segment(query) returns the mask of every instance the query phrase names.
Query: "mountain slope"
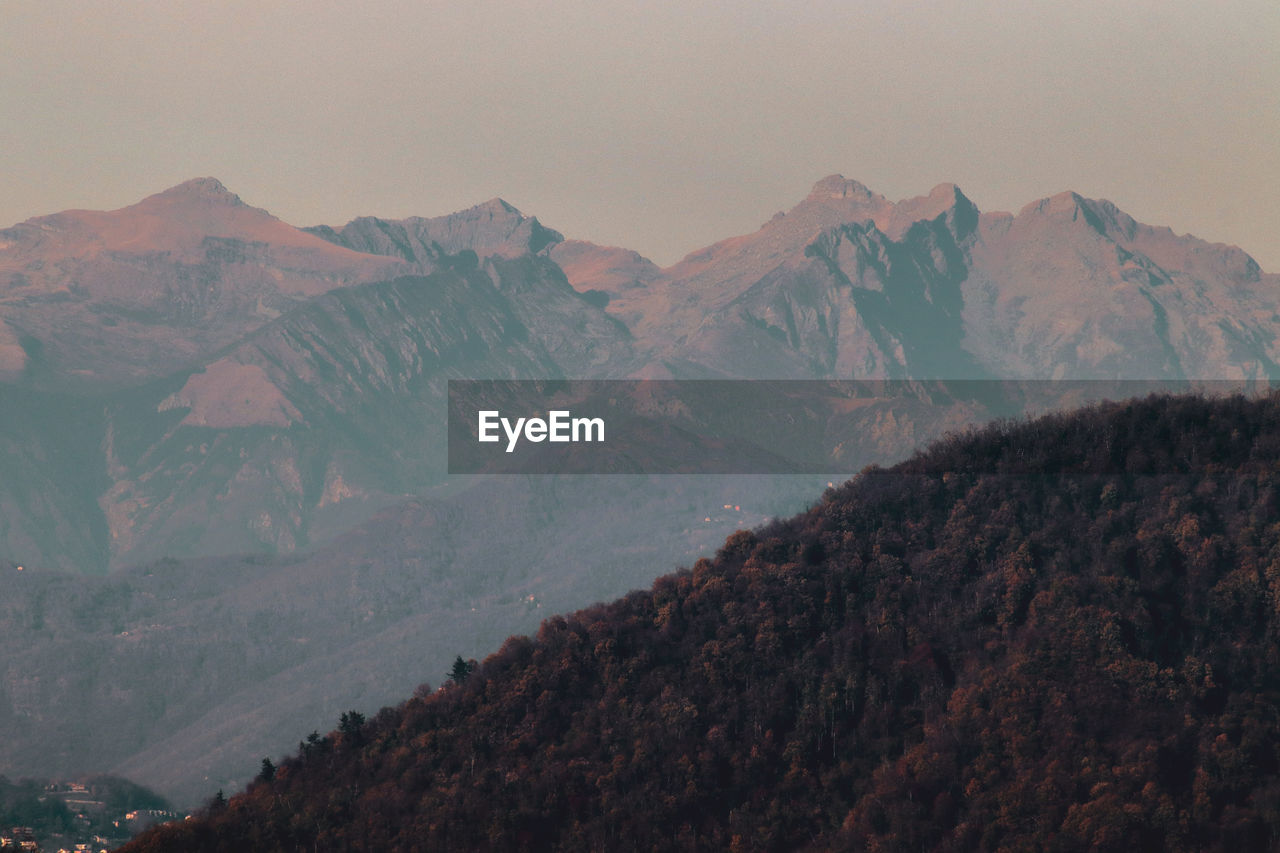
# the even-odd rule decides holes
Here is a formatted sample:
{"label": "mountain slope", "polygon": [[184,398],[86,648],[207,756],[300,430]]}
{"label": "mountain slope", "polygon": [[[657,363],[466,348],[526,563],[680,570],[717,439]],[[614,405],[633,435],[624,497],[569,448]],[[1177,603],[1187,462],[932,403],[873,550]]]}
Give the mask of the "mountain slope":
{"label": "mountain slope", "polygon": [[110,552],[109,533],[97,503],[98,497],[110,484],[101,462],[99,446],[104,426],[102,407],[86,399],[0,386],[0,544],[0,561],[78,572],[106,566]]}
{"label": "mountain slope", "polygon": [[629,335],[572,290],[554,265],[538,258],[477,260],[468,255],[444,258],[436,273],[331,291],[284,315],[201,368],[115,400],[108,410],[113,485],[101,501],[110,529],[114,565],[151,560],[167,555],[200,556],[261,551],[287,553],[326,540],[392,502],[427,489],[445,478],[445,392],[448,378],[555,378],[598,370],[625,370],[631,356]]}
{"label": "mountain slope", "polygon": [[617,602],[545,621],[535,639],[513,638],[461,682],[365,720],[346,714],[338,731],[311,740],[228,805],[138,839],[126,850],[325,849],[786,849],[802,846],[862,849],[1264,849],[1280,838],[1280,678],[1279,597],[1276,457],[1280,450],[1280,397],[1257,400],[1154,397],[952,439],[893,469],[868,471],[798,518],[730,538],[716,556]]}
{"label": "mountain slope", "polygon": [[601,246],[585,241],[567,240],[549,246],[548,257],[561,267],[571,285],[580,292],[592,295],[598,301],[606,302],[628,290],[643,287],[659,277],[661,272],[656,265],[636,252],[622,248]]}
{"label": "mountain slope", "polygon": [[[386,505],[437,483],[444,475],[444,397],[447,378],[553,378],[598,372],[626,374],[634,361],[630,336],[622,326],[573,290],[554,263],[535,257],[477,259],[468,253],[437,258],[432,274],[329,290],[300,304],[191,368],[91,401],[0,386],[0,441],[13,449],[6,464],[15,474],[0,484],[4,556],[19,562],[91,571],[156,559],[265,551],[285,553],[326,540]],[[58,459],[74,460],[79,468],[54,482]]]}
{"label": "mountain slope", "polygon": [[981,213],[955,185],[943,184],[924,196],[892,203],[858,183],[835,174],[818,182],[805,200],[752,233],[726,240],[691,254],[638,288],[610,294],[609,312],[627,320],[640,343],[677,376],[734,376],[809,378],[912,378],[1265,379],[1277,376],[1280,276],[1264,274],[1242,250],[1140,224],[1111,204],[1065,193],[1028,204],[1019,214]]}
{"label": "mountain slope", "polygon": [[998,375],[1053,378],[1088,377],[1270,379],[1278,377],[1277,306],[1280,276],[1263,274],[1256,263],[1241,250],[1140,224],[1108,202],[1085,199],[1074,193],[1063,193],[1027,205],[1016,215],[984,215],[970,254],[969,275],[964,287],[965,346]]}
{"label": "mountain slope", "polygon": [[98,392],[161,376],[233,342],[299,302],[336,287],[386,278],[409,271],[400,263],[338,247],[276,219],[264,210],[250,207],[213,178],[191,180],[118,211],[70,211],[33,219],[0,232],[0,379],[51,388]]}

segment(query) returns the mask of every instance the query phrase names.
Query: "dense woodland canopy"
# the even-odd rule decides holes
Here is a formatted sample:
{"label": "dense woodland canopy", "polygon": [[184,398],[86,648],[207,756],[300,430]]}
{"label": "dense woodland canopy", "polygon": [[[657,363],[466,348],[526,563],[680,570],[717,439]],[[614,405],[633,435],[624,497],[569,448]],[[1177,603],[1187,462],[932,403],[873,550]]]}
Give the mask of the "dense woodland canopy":
{"label": "dense woodland canopy", "polygon": [[1280,838],[1280,399],[1154,397],[957,436],[890,470],[869,469],[798,517],[731,537],[716,555],[613,603],[546,620],[536,638],[515,637],[461,680],[365,719],[348,714],[340,730],[310,738],[240,795],[211,804],[200,819],[161,828],[134,841],[126,850],[740,849],[1225,850],[1273,848]]}

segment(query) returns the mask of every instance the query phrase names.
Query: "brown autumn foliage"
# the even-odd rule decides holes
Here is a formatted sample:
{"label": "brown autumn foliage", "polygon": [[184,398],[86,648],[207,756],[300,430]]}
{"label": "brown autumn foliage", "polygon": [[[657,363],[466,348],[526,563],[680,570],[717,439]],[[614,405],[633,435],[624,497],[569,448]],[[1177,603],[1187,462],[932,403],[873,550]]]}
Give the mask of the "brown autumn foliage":
{"label": "brown autumn foliage", "polygon": [[191,821],[155,829],[125,850],[764,850],[844,848],[874,850],[1228,850],[1273,848],[1280,837],[1280,399],[1154,397],[957,436],[890,470],[870,469],[795,518],[731,537],[716,555],[617,602],[546,620],[536,638],[514,637],[464,680],[304,744],[273,775]]}

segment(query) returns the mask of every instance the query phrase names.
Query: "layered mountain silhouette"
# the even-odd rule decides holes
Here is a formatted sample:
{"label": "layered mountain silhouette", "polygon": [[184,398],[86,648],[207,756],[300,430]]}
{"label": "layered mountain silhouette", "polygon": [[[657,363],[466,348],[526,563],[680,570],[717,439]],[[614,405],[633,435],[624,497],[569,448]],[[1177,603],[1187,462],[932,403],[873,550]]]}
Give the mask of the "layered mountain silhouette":
{"label": "layered mountain silhouette", "polygon": [[1241,250],[1139,224],[1107,202],[1062,193],[1011,213],[982,213],[952,184],[897,203],[836,175],[754,233],[721,241],[663,269],[630,250],[569,239],[499,199],[447,216],[297,228],[247,204],[212,178],[191,181],[114,212],[69,211],[0,230],[0,563],[9,592],[0,631],[8,664],[0,684],[0,771],[11,775],[117,769],[188,803],[245,781],[256,759],[294,738],[299,718],[321,727],[343,709],[384,705],[461,654],[481,655],[513,631],[532,630],[547,613],[614,597],[703,552],[734,529],[803,508],[827,479],[462,480],[447,477],[443,446],[446,381],[461,378],[758,378],[926,380],[939,391],[861,405],[828,440],[850,459],[885,464],[966,423],[1088,399],[1063,384],[1009,408],[950,386],[959,379],[1273,380],[1279,355],[1280,285]]}
{"label": "layered mountain silhouette", "polygon": [[211,850],[992,849],[1269,850],[1280,833],[1280,736],[1275,553],[1279,398],[1259,400],[1153,397],[951,439],[896,467],[866,471],[799,517],[731,536],[716,554],[623,599],[544,621],[535,638],[513,637],[474,671],[456,665],[451,683],[372,716],[343,714],[335,731],[308,736],[289,757],[262,771],[245,793],[132,842],[127,851]]}

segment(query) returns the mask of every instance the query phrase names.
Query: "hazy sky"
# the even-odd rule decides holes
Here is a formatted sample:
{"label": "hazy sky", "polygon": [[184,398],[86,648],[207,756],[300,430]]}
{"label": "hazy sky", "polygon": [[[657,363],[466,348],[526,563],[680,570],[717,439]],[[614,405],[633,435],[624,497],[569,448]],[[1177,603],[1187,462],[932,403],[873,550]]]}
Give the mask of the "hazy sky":
{"label": "hazy sky", "polygon": [[716,239],[750,231],[803,197],[816,179],[838,171],[894,199],[925,193],[938,182],[955,181],[983,210],[1010,209],[1065,189],[1111,200],[1140,220],[1246,248],[1268,271],[1280,271],[1280,4],[1273,0],[1029,3],[793,0],[789,2],[508,2],[180,0],[0,0],[0,226],[69,207],[116,209],[193,176],[214,175],[245,199],[296,225],[341,224],[358,215],[440,215],[498,195],[569,236],[635,248],[663,264]]}

